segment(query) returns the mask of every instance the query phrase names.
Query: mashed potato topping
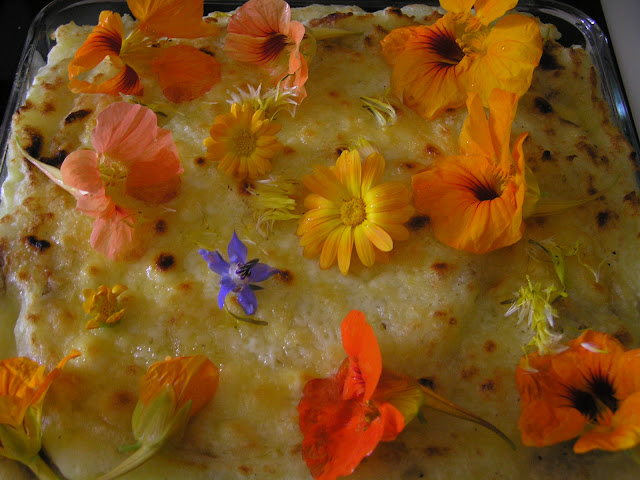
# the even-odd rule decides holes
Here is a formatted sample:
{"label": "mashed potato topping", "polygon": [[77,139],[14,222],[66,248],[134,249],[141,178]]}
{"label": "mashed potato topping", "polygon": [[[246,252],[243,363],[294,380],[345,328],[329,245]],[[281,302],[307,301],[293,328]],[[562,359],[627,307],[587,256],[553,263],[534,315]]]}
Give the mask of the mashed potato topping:
{"label": "mashed potato topping", "polygon": [[[83,354],[69,363],[48,392],[44,406],[43,447],[47,460],[67,479],[94,478],[111,470],[128,455],[117,448],[132,443],[131,418],[138,399],[138,383],[150,365],[167,357],[205,355],[220,369],[220,383],[215,398],[192,418],[180,443],[168,445],[126,479],[312,478],[302,458],[297,406],[307,380],[332,375],[344,357],[340,334],[340,322],[353,308],[364,312],[378,339],[385,368],[427,381],[435,391],[494,424],[516,443],[515,451],[490,432],[437,412],[427,413],[426,424],[411,422],[394,442],[382,443],[355,471],[351,478],[574,478],[637,478],[636,465],[623,453],[575,455],[567,443],[544,448],[523,447],[518,429],[520,410],[514,371],[532,334],[526,323],[505,314],[527,281],[559,285],[551,258],[538,245],[554,244],[566,252],[566,296],[554,301],[556,331],[569,340],[588,327],[615,336],[629,349],[638,345],[640,203],[635,170],[636,155],[610,119],[593,65],[585,50],[560,46],[553,26],[541,25],[544,52],[529,89],[520,99],[511,130],[511,140],[528,131],[522,152],[546,199],[564,201],[587,197],[616,183],[602,196],[553,216],[530,218],[518,243],[481,255],[452,249],[434,238],[429,217],[414,210],[402,224],[409,235],[367,268],[354,252],[346,275],[335,265],[322,270],[318,258],[304,255],[296,229],[308,208],[304,200],[311,192],[304,180],[319,165],[333,167],[339,156],[365,138],[386,160],[380,183],[396,182],[410,191],[412,176],[442,157],[459,154],[458,138],[467,114],[466,108],[451,109],[427,121],[390,94],[391,65],[383,58],[380,42],[393,28],[434,22],[443,11],[417,5],[368,13],[356,7],[311,6],[292,10],[292,20],[307,26],[345,32],[318,42],[308,60],[307,97],[296,106],[286,103],[273,119],[281,130],[267,132],[282,144],[273,154],[269,174],[238,179],[219,170],[205,143],[218,116],[227,115],[237,89],[269,89],[270,71],[232,59],[224,49],[228,13],[211,14],[206,22],[221,29],[217,36],[171,41],[193,47],[220,63],[221,79],[199,98],[179,103],[169,102],[158,83],[145,81],[141,97],[70,92],[67,66],[94,28],[70,23],[55,30],[56,45],[12,121],[13,136],[0,208],[0,350],[2,357],[25,356],[51,367],[74,348]],[[76,200],[25,159],[17,144],[30,156],[57,168],[76,149],[93,149],[91,134],[100,111],[123,98],[150,107],[157,115],[158,126],[171,132],[183,170],[178,196],[163,203],[139,203],[147,247],[134,258],[114,261],[90,247],[93,219],[76,210]],[[225,254],[234,231],[247,247],[249,257],[279,270],[254,290],[258,307],[250,322],[232,293],[219,308],[220,278],[199,255],[200,248]],[[126,284],[117,299],[125,314],[109,328],[85,329],[84,290]],[[396,118],[384,127],[364,105],[361,96],[389,103]],[[1,478],[32,478],[17,463],[1,458]],[[124,31],[132,31],[137,20],[124,16]]]}

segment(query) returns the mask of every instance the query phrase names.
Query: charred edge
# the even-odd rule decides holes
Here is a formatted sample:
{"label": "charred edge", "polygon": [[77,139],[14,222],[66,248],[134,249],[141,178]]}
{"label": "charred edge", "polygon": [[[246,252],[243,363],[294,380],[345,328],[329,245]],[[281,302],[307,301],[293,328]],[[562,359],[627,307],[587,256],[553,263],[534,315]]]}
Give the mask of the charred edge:
{"label": "charred edge", "polygon": [[64,150],[60,150],[52,157],[43,157],[39,160],[46,164],[54,167],[59,169],[61,166],[67,155],[67,152]]}
{"label": "charred edge", "polygon": [[420,230],[430,223],[430,218],[424,214],[419,216],[414,216],[408,221],[407,226],[410,230],[415,231]]}
{"label": "charred edge", "polygon": [[47,240],[39,239],[32,235],[27,236],[25,240],[28,246],[34,249],[39,252],[42,252],[46,250],[51,247],[51,243]]}
{"label": "charred edge", "polygon": [[166,271],[172,268],[175,264],[175,259],[173,255],[166,253],[161,253],[156,260],[156,264],[157,268],[161,271]]}
{"label": "charred edge", "polygon": [[88,109],[82,109],[70,113],[64,120],[64,123],[67,125],[83,119],[85,118],[92,113],[92,110]]}

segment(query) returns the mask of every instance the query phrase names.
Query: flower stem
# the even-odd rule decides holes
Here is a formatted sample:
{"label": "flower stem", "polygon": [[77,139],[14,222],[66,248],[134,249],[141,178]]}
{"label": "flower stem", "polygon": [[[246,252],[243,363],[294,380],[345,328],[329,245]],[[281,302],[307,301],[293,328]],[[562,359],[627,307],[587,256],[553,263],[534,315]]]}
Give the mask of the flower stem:
{"label": "flower stem", "polygon": [[97,480],[113,480],[133,470],[141,465],[151,458],[160,448],[162,444],[156,444],[152,445],[144,445],[115,468],[106,474],[98,478]]}
{"label": "flower stem", "polygon": [[60,478],[49,466],[42,458],[40,455],[36,455],[31,462],[27,463],[25,461],[25,465],[29,467],[39,480],[60,480]]}

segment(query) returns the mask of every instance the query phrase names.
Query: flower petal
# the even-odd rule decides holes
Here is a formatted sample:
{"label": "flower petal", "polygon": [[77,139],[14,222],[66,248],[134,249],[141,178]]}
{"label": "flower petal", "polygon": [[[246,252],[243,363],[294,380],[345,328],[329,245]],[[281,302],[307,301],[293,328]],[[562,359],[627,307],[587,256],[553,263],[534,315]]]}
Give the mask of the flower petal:
{"label": "flower petal", "polygon": [[476,17],[480,20],[483,25],[488,25],[493,21],[504,15],[509,10],[515,8],[518,3],[518,0],[476,0],[475,5]]}
{"label": "flower petal", "polygon": [[382,370],[382,359],[378,343],[373,328],[367,323],[364,313],[353,309],[345,318],[341,325],[341,331],[343,346],[348,356],[350,363],[342,394],[343,399],[349,399],[361,394],[364,402],[370,401],[377,387]]}
{"label": "flower petal", "polygon": [[105,189],[98,166],[97,157],[96,153],[90,150],[77,150],[66,157],[61,167],[60,172],[65,183],[78,191],[75,196],[77,201],[76,208],[87,215],[95,217],[100,215],[111,206],[111,199],[106,194]]}
{"label": "flower petal", "polygon": [[337,160],[333,172],[338,180],[344,185],[351,198],[360,198],[361,188],[361,173],[362,167],[360,155],[357,151],[345,150],[341,154]]}
{"label": "flower petal", "polygon": [[250,273],[247,278],[248,278],[249,283],[261,282],[266,280],[275,274],[279,272],[279,270],[263,263],[258,263],[251,268]]}
{"label": "flower petal", "polygon": [[362,177],[360,189],[360,198],[365,198],[366,193],[381,181],[385,166],[385,161],[383,156],[376,152],[367,156],[362,165]]}
{"label": "flower petal", "polygon": [[219,62],[212,56],[205,53],[192,46],[182,45],[178,45],[162,49],[153,61],[153,71],[157,76],[159,84],[165,96],[174,103],[179,103],[193,100],[200,97],[210,90],[221,79],[221,70]]}
{"label": "flower petal", "polygon": [[214,272],[220,275],[228,274],[230,266],[230,264],[223,259],[221,255],[218,251],[209,251],[205,249],[200,249],[199,253],[202,257],[207,263],[210,269]]}
{"label": "flower petal", "polygon": [[218,305],[220,309],[223,309],[226,300],[226,296],[237,286],[235,281],[226,275],[221,278],[220,283],[220,290],[218,296]]}
{"label": "flower petal", "polygon": [[235,231],[234,231],[230,242],[227,251],[230,264],[231,263],[243,263],[247,261],[248,249],[244,243],[239,239]]}
{"label": "flower petal", "polygon": [[344,275],[348,273],[350,265],[354,241],[353,238],[353,228],[347,227],[342,230],[342,233],[339,239],[337,256],[338,258],[338,264],[340,272]]}
{"label": "flower petal", "polygon": [[354,242],[357,254],[362,264],[368,267],[372,266],[375,262],[376,256],[375,250],[366,235],[362,225],[360,225],[354,228]]}
{"label": "flower petal", "polygon": [[196,38],[216,35],[219,31],[216,25],[203,22],[203,0],[127,0],[129,8],[140,24],[139,29],[151,33],[157,37],[182,38]]}
{"label": "flower petal", "polygon": [[365,220],[362,225],[363,230],[365,234],[368,239],[375,247],[384,252],[390,252],[393,248],[393,241],[387,232],[386,232],[379,226],[368,220]]}
{"label": "flower petal", "polygon": [[254,314],[257,308],[257,298],[254,292],[249,285],[245,285],[237,294],[237,298],[238,302],[243,309],[246,314],[250,316]]}
{"label": "flower petal", "polygon": [[115,205],[111,211],[103,214],[94,221],[93,228],[90,238],[90,243],[95,250],[103,254],[108,258],[112,260],[118,260],[133,252],[136,246],[134,234],[136,212],[126,208]]}

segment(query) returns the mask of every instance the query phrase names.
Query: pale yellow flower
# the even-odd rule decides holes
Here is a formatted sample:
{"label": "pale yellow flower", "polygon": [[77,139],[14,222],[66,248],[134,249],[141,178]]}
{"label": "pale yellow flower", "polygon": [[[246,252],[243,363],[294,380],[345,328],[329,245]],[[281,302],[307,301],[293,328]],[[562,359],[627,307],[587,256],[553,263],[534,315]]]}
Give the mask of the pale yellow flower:
{"label": "pale yellow flower", "polygon": [[117,298],[128,288],[124,285],[116,284],[112,289],[104,285],[99,286],[97,291],[90,289],[84,289],[83,294],[85,301],[83,304],[83,308],[86,313],[93,317],[88,321],[85,327],[87,329],[92,329],[104,326],[110,326],[120,321],[125,311],[124,307],[121,309]]}
{"label": "pale yellow flower", "polygon": [[384,258],[384,253],[392,250],[394,240],[406,240],[410,234],[403,224],[408,221],[414,211],[410,203],[410,191],[403,183],[391,182],[379,184],[385,168],[385,162],[381,153],[373,152],[362,162],[358,151],[343,151],[334,167],[316,166],[312,175],[303,176],[303,182],[313,193],[305,198],[304,205],[308,210],[299,223],[297,234],[301,236],[300,244],[304,249],[303,255],[309,259],[320,255],[320,268],[326,269],[332,266],[337,256],[339,268],[342,274],[347,275],[351,262],[351,256],[354,245],[359,258],[364,266],[371,267],[377,258]]}

